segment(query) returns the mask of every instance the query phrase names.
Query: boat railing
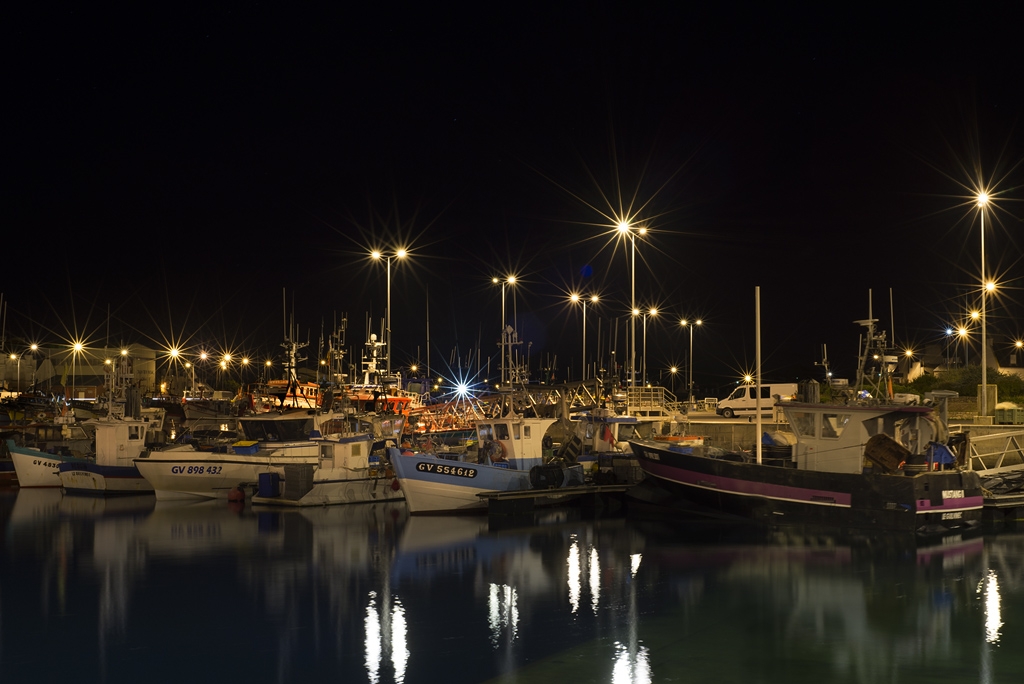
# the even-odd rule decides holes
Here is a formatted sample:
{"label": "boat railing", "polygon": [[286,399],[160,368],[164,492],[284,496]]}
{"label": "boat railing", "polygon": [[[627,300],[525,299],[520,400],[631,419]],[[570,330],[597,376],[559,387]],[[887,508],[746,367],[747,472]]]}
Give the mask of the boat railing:
{"label": "boat railing", "polygon": [[[996,470],[1005,466],[1018,465],[1024,460],[1024,449],[1021,444],[1024,440],[1024,430],[1023,431],[1005,432],[979,436],[969,435],[967,442],[967,456],[966,460],[968,469],[981,472]],[[1007,457],[1012,454],[1016,456],[1010,463],[1006,463]]]}
{"label": "boat railing", "polygon": [[631,415],[670,415],[674,411],[673,406],[680,407],[680,403],[674,395],[663,387],[632,387],[627,389],[626,397],[627,413]]}

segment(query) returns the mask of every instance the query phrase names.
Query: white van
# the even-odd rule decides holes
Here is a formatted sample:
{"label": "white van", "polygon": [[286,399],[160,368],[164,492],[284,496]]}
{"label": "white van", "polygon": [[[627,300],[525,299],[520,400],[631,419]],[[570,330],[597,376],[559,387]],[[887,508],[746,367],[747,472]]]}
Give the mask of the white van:
{"label": "white van", "polygon": [[[740,385],[729,396],[718,402],[716,413],[726,418],[732,418],[738,415],[756,415],[756,385]],[[785,402],[795,400],[798,389],[796,383],[775,383],[761,385],[761,408],[762,414],[772,412],[777,401]]]}

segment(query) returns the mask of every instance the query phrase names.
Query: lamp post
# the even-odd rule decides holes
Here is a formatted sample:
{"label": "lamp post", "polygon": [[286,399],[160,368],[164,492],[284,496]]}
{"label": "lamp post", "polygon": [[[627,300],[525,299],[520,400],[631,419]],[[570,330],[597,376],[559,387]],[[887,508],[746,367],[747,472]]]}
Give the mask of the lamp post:
{"label": "lamp post", "polygon": [[386,360],[386,373],[389,378],[391,374],[391,266],[391,258],[403,259],[407,254],[406,249],[398,249],[394,254],[385,255],[376,250],[371,253],[372,258],[379,260],[383,258],[386,260],[387,270],[387,291],[385,324]]}
{"label": "lamp post", "polygon": [[[587,380],[586,343],[586,299],[575,293],[571,293],[570,299],[574,304],[579,302],[582,306],[582,369],[581,380]],[[599,299],[597,294],[590,296],[590,301],[596,304]]]}
{"label": "lamp post", "polygon": [[38,363],[35,355],[38,350],[38,344],[34,343],[30,345],[29,350],[32,354],[33,363],[32,378],[32,390],[36,392],[36,371]]}
{"label": "lamp post", "polygon": [[510,275],[503,279],[496,277],[492,277],[492,283],[501,285],[501,340],[500,344],[501,352],[501,360],[499,368],[500,374],[500,384],[505,385],[506,381],[511,382],[512,369],[511,368],[511,340],[507,328],[505,289],[506,284],[512,286],[516,283],[516,279],[514,275]]}
{"label": "lamp post", "polygon": [[21,355],[11,353],[9,358],[12,360],[17,360],[17,377],[16,388],[20,396],[20,371]]}
{"label": "lamp post", "polygon": [[968,364],[968,350],[967,339],[968,332],[965,326],[961,326],[957,332],[958,338],[963,341],[965,350],[965,369]]}
{"label": "lamp post", "polygon": [[947,327],[946,332],[946,369],[949,370],[951,362],[950,361],[950,351],[951,339],[954,331],[951,327]]}
{"label": "lamp post", "polygon": [[981,394],[980,410],[982,417],[987,416],[987,348],[986,325],[986,297],[989,290],[994,289],[994,284],[987,281],[986,276],[984,236],[985,228],[985,210],[988,203],[988,195],[982,191],[977,197],[977,204],[980,209],[981,245],[980,257],[981,261],[981,280],[982,284],[980,317],[981,321]]}
{"label": "lamp post", "polygon": [[642,371],[642,385],[646,386],[647,382],[646,363],[646,327],[648,315],[653,318],[658,314],[657,309],[652,307],[643,316],[643,336]]}
{"label": "lamp post", "polygon": [[[175,362],[178,358],[180,354],[180,350],[176,348],[172,348],[169,352],[169,356],[171,357],[171,361],[169,361],[169,366]],[[171,386],[171,390],[168,394],[173,394],[174,390],[176,390],[176,379],[177,375],[175,366],[175,371],[174,376],[175,380]]]}
{"label": "lamp post", "polygon": [[[72,398],[74,398],[76,381],[76,368],[77,356],[83,352],[85,346],[80,342],[74,342],[72,349],[72,358],[73,362],[72,377]],[[67,402],[68,397],[65,397]],[[65,389],[65,395],[67,394]]]}
{"label": "lamp post", "polygon": [[671,390],[674,396],[674,383],[676,374],[678,370],[677,366],[673,366],[668,370],[670,370],[671,384]]}
{"label": "lamp post", "polygon": [[[618,231],[622,234],[629,234],[631,246],[631,284],[630,307],[631,311],[636,311],[635,295],[636,253],[636,247],[635,236],[631,226],[628,222],[623,221],[618,224]],[[630,361],[630,385],[635,386],[635,355],[636,338],[635,331],[636,314],[635,312],[631,322]],[[642,236],[646,234],[646,227],[641,226],[636,229],[636,233]]]}
{"label": "lamp post", "polygon": [[688,370],[688,388],[689,402],[692,406],[694,402],[693,389],[693,333],[694,327],[702,325],[702,319],[697,319],[691,322],[686,319],[681,319],[681,327],[689,327],[689,347]]}
{"label": "lamp post", "polygon": [[186,369],[191,371],[191,394],[192,398],[195,398],[195,369],[194,365],[190,362],[186,361],[184,365]]}

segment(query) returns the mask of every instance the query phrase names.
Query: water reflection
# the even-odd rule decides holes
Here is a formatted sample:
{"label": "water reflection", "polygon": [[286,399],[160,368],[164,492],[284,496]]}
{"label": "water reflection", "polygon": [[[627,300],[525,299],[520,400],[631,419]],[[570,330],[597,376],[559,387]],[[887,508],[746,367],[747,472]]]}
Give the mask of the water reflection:
{"label": "water reflection", "polygon": [[1021,656],[1004,647],[1023,614],[1024,535],[1005,533],[984,538],[951,537],[927,544],[900,537],[843,538],[824,534],[767,534],[746,528],[618,519],[591,521],[566,512],[546,514],[527,527],[493,530],[486,518],[410,518],[401,503],[294,509],[230,508],[224,501],[166,505],[147,497],[108,500],[62,497],[57,491],[28,490],[0,496],[3,536],[0,564],[0,663],[6,682],[73,678],[100,681],[219,679],[284,682],[316,678],[354,682],[609,681],[617,684],[662,681],[862,682],[1009,681],[1021,670]]}

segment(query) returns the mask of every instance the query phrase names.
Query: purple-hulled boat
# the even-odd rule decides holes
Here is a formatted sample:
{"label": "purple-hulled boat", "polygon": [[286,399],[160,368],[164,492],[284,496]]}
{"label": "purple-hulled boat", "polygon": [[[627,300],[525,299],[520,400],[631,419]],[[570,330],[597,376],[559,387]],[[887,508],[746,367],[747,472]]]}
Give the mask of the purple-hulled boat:
{"label": "purple-hulled boat", "polygon": [[982,518],[983,494],[979,476],[964,467],[962,454],[957,457],[946,444],[950,442],[946,427],[931,406],[794,403],[787,403],[784,409],[796,442],[783,449],[769,449],[758,464],[752,454],[723,452],[707,446],[673,446],[651,441],[630,441],[631,447],[647,475],[668,491],[682,496],[687,501],[724,513],[776,524],[824,525],[845,528],[938,532],[979,525]]}

